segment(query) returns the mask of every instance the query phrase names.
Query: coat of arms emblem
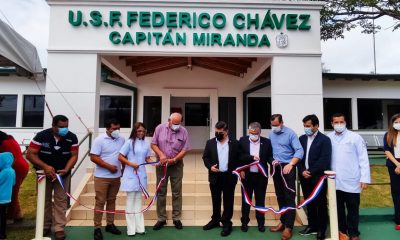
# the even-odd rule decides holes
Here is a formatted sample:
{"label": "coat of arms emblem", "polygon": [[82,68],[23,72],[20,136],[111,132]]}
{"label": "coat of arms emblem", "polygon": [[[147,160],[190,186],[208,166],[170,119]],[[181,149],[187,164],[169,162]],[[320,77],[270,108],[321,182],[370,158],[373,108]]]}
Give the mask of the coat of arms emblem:
{"label": "coat of arms emblem", "polygon": [[279,48],[283,48],[287,47],[288,43],[288,35],[284,34],[285,33],[280,33],[280,34],[276,36],[276,43]]}

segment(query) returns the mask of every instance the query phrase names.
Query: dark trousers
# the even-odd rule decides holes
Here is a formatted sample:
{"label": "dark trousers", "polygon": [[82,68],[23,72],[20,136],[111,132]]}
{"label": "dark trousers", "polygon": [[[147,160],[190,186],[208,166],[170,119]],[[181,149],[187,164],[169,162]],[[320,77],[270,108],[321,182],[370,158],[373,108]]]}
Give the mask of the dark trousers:
{"label": "dark trousers", "polygon": [[[295,207],[295,201],[296,193],[291,191],[286,188],[280,173],[281,167],[283,168],[286,164],[276,165],[276,172],[273,177],[276,195],[277,197],[279,208],[286,207]],[[280,220],[285,227],[293,229],[296,214],[295,210],[288,210],[286,213],[281,215]],[[295,190],[296,170],[294,167],[289,174],[283,174],[285,180],[289,188]]]}
{"label": "dark trousers", "polygon": [[[235,188],[237,180],[236,176],[229,172],[217,173],[217,180],[210,184],[210,188],[212,199],[213,213],[211,218],[213,222],[221,222],[224,228],[232,228],[232,222],[231,220],[233,215],[234,201],[234,196]],[[223,212],[221,217],[221,194],[223,201]]]}
{"label": "dark trousers", "polygon": [[[252,199],[253,193],[254,191],[255,205],[257,206],[264,207],[265,203],[266,189],[267,189],[268,179],[258,172],[255,173],[247,171],[245,175],[245,179],[242,180],[245,189],[247,193],[249,198]],[[241,223],[246,226],[250,220],[249,216],[250,210],[250,206],[244,200],[244,195],[242,189],[242,205],[241,212],[242,212]],[[264,226],[265,220],[265,215],[255,210],[256,219],[257,219],[258,226]]]}
{"label": "dark trousers", "polygon": [[7,212],[7,208],[8,204],[0,204],[0,239],[6,239],[6,226]]}
{"label": "dark trousers", "polygon": [[390,175],[391,192],[394,205],[395,219],[394,218],[395,222],[396,225],[400,225],[400,175],[397,175],[394,170],[395,170],[395,167],[388,167],[389,177]]}
{"label": "dark trousers", "polygon": [[[306,206],[307,210],[308,226],[316,230],[321,233],[325,233],[326,232],[328,216],[327,201],[327,196],[326,198],[327,190],[327,184],[326,179],[324,185],[317,197]],[[300,177],[300,181],[304,197],[304,198],[308,198],[312,192],[319,181],[321,176],[314,176],[307,179],[303,177]]]}
{"label": "dark trousers", "polygon": [[[337,199],[338,221],[339,227],[339,231],[346,233],[351,237],[359,236],[360,233],[358,229],[359,221],[359,213],[360,197],[360,193],[350,193],[339,190],[336,191]],[[347,217],[346,214],[346,208],[347,210]]]}

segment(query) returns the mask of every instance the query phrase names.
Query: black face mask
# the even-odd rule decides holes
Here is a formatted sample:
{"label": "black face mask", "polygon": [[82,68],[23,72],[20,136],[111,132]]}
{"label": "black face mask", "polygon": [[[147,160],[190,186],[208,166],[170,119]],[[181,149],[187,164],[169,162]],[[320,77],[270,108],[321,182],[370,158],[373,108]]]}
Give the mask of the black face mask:
{"label": "black face mask", "polygon": [[222,132],[215,132],[215,136],[218,141],[222,141],[224,138],[224,133]]}

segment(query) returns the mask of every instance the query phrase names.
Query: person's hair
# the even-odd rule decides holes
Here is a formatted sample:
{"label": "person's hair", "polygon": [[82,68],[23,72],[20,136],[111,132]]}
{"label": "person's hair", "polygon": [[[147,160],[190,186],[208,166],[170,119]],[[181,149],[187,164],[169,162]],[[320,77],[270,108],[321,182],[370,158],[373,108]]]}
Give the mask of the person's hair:
{"label": "person's hair", "polygon": [[218,129],[228,130],[228,126],[227,123],[226,123],[223,121],[219,121],[215,124],[215,128]]}
{"label": "person's hair", "polygon": [[8,133],[6,133],[2,131],[0,131],[0,145],[1,145],[3,141],[8,139],[12,138],[12,136],[7,134]]}
{"label": "person's hair", "polygon": [[397,113],[391,117],[390,124],[388,130],[387,136],[386,138],[388,145],[392,147],[397,146],[397,140],[398,132],[395,128],[394,130],[393,123],[394,123],[396,119],[400,118],[400,113]]}
{"label": "person's hair", "polygon": [[249,124],[249,129],[253,129],[259,131],[261,131],[261,124],[257,122],[253,122]]}
{"label": "person's hair", "polygon": [[282,115],[280,114],[273,114],[270,119],[270,121],[274,121],[277,117],[280,124],[281,122],[282,124],[283,120]]}
{"label": "person's hair", "polygon": [[53,117],[52,122],[52,126],[56,126],[59,122],[64,122],[68,121],[68,118],[66,116],[62,115],[57,115]]}
{"label": "person's hair", "polygon": [[110,119],[108,119],[105,123],[106,130],[107,129],[111,128],[111,125],[120,125],[120,124],[119,120],[118,120],[114,118]]}
{"label": "person's hair", "polygon": [[307,121],[311,121],[311,124],[314,126],[318,125],[319,127],[319,121],[318,117],[314,114],[310,114],[312,115],[308,115],[304,117],[302,121],[304,122],[302,123],[306,123]]}
{"label": "person's hair", "polygon": [[137,123],[134,123],[131,133],[129,137],[130,139],[135,140],[137,137],[137,130],[141,127],[143,127],[146,131],[146,127],[145,127],[144,123],[140,122],[135,122]]}
{"label": "person's hair", "polygon": [[331,118],[331,122],[333,122],[333,118],[342,117],[343,117],[346,122],[346,118],[344,114],[342,113],[336,113],[332,115]]}

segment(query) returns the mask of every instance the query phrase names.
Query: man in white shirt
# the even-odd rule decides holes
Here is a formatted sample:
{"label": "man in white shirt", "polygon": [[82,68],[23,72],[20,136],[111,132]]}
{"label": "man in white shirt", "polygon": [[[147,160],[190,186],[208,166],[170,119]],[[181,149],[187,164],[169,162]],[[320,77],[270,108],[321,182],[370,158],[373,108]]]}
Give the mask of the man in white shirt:
{"label": "man in white shirt", "polygon": [[[366,145],[362,137],[356,133],[346,129],[345,115],[338,113],[332,116],[331,121],[334,131],[328,135],[332,143],[332,170],[336,172],[336,186],[337,202],[339,229],[339,235],[340,239],[347,239],[347,233],[351,240],[359,240],[360,233],[358,228],[359,220],[359,216],[360,194],[362,189],[366,189],[371,180],[370,179],[370,173],[369,162]],[[346,207],[347,209],[347,217],[346,214]]]}
{"label": "man in white shirt", "polygon": [[[94,175],[95,195],[95,210],[104,210],[104,205],[106,205],[106,211],[115,211],[116,199],[120,186],[121,169],[121,165],[118,159],[120,149],[124,145],[125,139],[120,136],[120,124],[117,120],[113,119],[106,122],[106,133],[99,136],[94,140],[90,153],[90,160],[96,164]],[[101,230],[101,222],[103,213],[95,211],[94,214],[94,240],[103,240],[103,236]],[[117,229],[114,223],[114,213],[107,213],[107,217],[106,220],[107,224],[105,231],[116,235],[120,235],[121,231]]]}

